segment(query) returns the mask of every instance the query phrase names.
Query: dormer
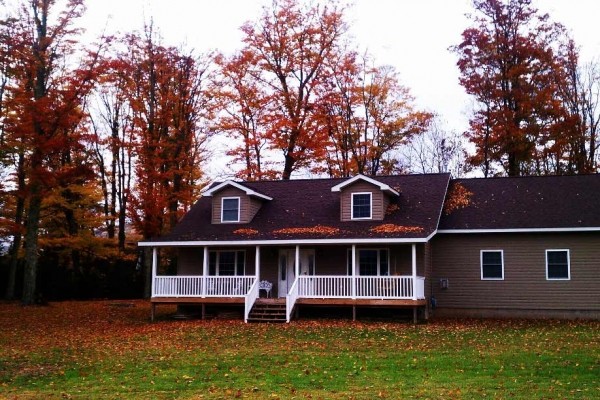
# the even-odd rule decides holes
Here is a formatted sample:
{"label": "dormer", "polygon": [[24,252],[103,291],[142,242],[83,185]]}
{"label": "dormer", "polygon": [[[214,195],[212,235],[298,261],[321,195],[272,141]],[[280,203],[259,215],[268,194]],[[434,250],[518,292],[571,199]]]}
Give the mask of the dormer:
{"label": "dormer", "polygon": [[211,222],[214,224],[243,224],[251,222],[254,217],[262,205],[264,201],[270,201],[272,198],[261,193],[255,191],[239,183],[232,181],[225,181],[210,188],[202,193],[205,196],[212,197],[212,213]]}
{"label": "dormer", "polygon": [[331,192],[340,192],[340,205],[341,221],[362,221],[383,220],[388,206],[392,197],[399,196],[399,193],[388,185],[363,175],[358,175],[331,188]]}

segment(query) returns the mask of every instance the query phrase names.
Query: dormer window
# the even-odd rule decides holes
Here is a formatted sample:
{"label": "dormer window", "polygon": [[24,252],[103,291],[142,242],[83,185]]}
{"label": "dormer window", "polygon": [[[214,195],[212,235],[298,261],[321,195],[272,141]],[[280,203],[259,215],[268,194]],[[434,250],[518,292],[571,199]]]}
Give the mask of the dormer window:
{"label": "dormer window", "polygon": [[222,205],[221,222],[240,222],[240,197],[222,197]]}
{"label": "dormer window", "polygon": [[352,220],[361,219],[372,219],[372,192],[362,192],[360,193],[352,193],[352,203],[351,207],[352,211]]}

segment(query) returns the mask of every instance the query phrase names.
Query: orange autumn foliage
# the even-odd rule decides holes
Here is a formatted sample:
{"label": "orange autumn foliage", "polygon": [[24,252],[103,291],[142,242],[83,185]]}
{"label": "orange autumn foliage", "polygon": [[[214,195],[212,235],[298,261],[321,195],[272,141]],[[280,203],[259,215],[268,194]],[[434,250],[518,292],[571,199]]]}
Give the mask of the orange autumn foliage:
{"label": "orange autumn foliage", "polygon": [[444,213],[448,215],[454,211],[460,209],[467,207],[471,204],[471,198],[474,194],[459,183],[454,183],[449,190],[448,195],[445,201],[443,209]]}
{"label": "orange autumn foliage", "polygon": [[406,226],[393,224],[383,224],[370,228],[370,231],[376,233],[419,233],[423,231],[423,227],[413,226]]}
{"label": "orange autumn foliage", "polygon": [[249,228],[241,228],[233,231],[234,234],[239,235],[247,235],[245,236],[255,235],[259,233],[259,231],[255,229]]}
{"label": "orange autumn foliage", "polygon": [[272,231],[275,234],[292,234],[290,235],[299,234],[315,234],[332,235],[340,233],[341,229],[322,225],[317,225],[312,227],[306,227],[284,228]]}

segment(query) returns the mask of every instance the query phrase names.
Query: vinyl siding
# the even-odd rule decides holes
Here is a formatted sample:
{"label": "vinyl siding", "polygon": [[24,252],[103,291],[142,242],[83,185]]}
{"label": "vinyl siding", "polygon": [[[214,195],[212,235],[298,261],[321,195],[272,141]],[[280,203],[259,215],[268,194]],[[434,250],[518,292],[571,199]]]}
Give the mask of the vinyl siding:
{"label": "vinyl siding", "polygon": [[[433,286],[438,308],[514,310],[600,310],[600,233],[555,233],[533,234],[522,234],[444,234],[436,236],[432,242]],[[570,249],[570,280],[546,280],[546,249]],[[497,250],[504,251],[504,280],[481,280],[480,259],[480,250]],[[439,289],[439,278],[449,279],[449,289]]]}
{"label": "vinyl siding", "polygon": [[[213,195],[212,204],[212,224],[222,224],[221,219],[222,197],[240,197],[240,221],[237,223],[243,223],[241,224],[249,223],[259,210],[262,204],[260,200],[252,198],[243,191],[233,187],[227,187]],[[226,222],[226,224],[230,224],[232,222]]]}
{"label": "vinyl siding", "polygon": [[377,187],[367,182],[362,181],[358,181],[342,189],[340,196],[341,218],[342,221],[351,221],[352,213],[352,193],[364,192],[368,192],[372,193],[372,220],[383,220],[388,202],[385,198],[385,194]]}

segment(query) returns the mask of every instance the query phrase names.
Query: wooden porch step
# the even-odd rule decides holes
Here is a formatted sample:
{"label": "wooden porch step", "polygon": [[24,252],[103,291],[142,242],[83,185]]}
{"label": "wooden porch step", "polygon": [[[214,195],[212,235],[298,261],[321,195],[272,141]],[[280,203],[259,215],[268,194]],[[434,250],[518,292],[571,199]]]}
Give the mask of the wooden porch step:
{"label": "wooden porch step", "polygon": [[[259,299],[254,305],[248,317],[248,322],[286,322],[286,304],[278,299],[280,301],[272,301],[276,299]],[[263,301],[268,300],[270,301]]]}

